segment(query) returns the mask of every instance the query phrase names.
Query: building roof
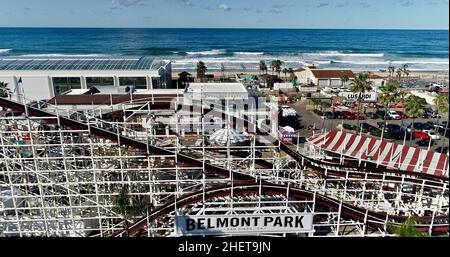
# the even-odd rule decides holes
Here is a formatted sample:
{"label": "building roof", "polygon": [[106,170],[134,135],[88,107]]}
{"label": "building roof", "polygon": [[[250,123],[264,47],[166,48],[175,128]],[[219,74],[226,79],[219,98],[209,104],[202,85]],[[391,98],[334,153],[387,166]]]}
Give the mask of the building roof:
{"label": "building roof", "polygon": [[311,71],[315,77],[319,79],[336,78],[340,78],[344,76],[346,76],[350,78],[354,78],[355,76],[355,74],[350,70],[327,70],[311,69]]}
{"label": "building roof", "polygon": [[0,57],[0,71],[5,70],[29,70],[27,71],[40,70],[66,71],[77,70],[156,70],[165,65],[166,63],[162,61],[157,61],[151,57],[138,57],[111,56],[107,57]]}
{"label": "building roof", "polygon": [[392,169],[397,169],[405,171],[429,174],[441,177],[448,177],[448,161],[449,157],[445,154],[439,153],[418,148],[410,147],[375,138],[335,130],[328,133],[315,135],[309,138],[308,142],[320,147],[325,150],[328,151],[357,159],[362,159],[366,161],[379,164]]}
{"label": "building roof", "polygon": [[293,70],[295,71],[293,72],[299,72],[307,70],[304,68],[298,68]]}
{"label": "building roof", "polygon": [[230,93],[248,93],[245,87],[242,83],[190,83],[188,89],[187,87],[186,92],[191,93],[191,92],[196,93],[225,93],[223,94]]}

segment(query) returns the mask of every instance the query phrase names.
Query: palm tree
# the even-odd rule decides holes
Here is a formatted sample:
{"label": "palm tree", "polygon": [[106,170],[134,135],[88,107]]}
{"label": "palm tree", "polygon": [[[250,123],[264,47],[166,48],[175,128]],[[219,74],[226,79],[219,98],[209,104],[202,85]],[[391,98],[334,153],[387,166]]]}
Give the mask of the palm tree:
{"label": "palm tree", "polygon": [[[434,103],[436,104],[438,111],[438,113],[441,113],[445,115],[449,113],[449,96],[447,95],[439,95],[434,99]],[[448,121],[447,124],[443,134],[444,137],[447,132],[448,128]],[[444,146],[444,140],[442,140],[441,153],[442,153]]]}
{"label": "palm tree", "polygon": [[426,103],[425,99],[412,95],[406,99],[405,105],[406,109],[406,113],[410,115],[412,118],[411,137],[411,141],[413,136],[414,130],[415,119],[420,116],[425,112],[424,107]]}
{"label": "palm tree", "polygon": [[200,61],[199,61],[197,65],[197,78],[200,78],[198,79],[203,80],[203,78],[204,78],[207,71],[207,68],[204,62]]}
{"label": "palm tree", "polygon": [[116,213],[120,214],[124,220],[124,226],[125,232],[126,237],[129,237],[129,220],[138,215],[142,213],[146,209],[148,208],[148,205],[141,201],[134,205],[132,205],[132,199],[130,199],[128,185],[124,185],[121,190],[118,196],[113,200],[113,206],[112,210]]}
{"label": "palm tree", "polygon": [[341,79],[342,85],[343,86],[351,79],[346,75],[344,75],[339,79]]}
{"label": "palm tree", "polygon": [[398,82],[389,82],[384,85],[385,86],[379,87],[381,92],[379,97],[381,102],[384,104],[386,112],[384,118],[383,116],[384,123],[384,127],[386,127],[386,115],[389,110],[390,112],[390,105],[398,100],[399,96],[399,90],[400,86]]}
{"label": "palm tree", "polygon": [[271,64],[270,67],[271,65],[272,74],[273,76],[276,69],[277,63],[276,59],[275,61],[274,59],[272,62],[271,60]]}
{"label": "palm tree", "polygon": [[268,72],[267,71],[268,69],[266,64],[265,61],[260,61],[259,67],[260,71],[264,74]]}
{"label": "palm tree", "polygon": [[286,68],[283,68],[282,72],[283,72],[285,79],[286,81],[287,77],[287,73],[290,71]]}
{"label": "palm tree", "polygon": [[284,63],[280,60],[275,61],[277,62],[276,71],[277,71],[279,76],[280,76],[282,70],[281,68],[283,64]]}
{"label": "palm tree", "polygon": [[[406,99],[407,93],[404,91],[398,91],[398,93],[397,100],[401,102],[404,105]],[[401,119],[401,123],[403,126],[403,117],[404,117],[402,114]]]}
{"label": "palm tree", "polygon": [[8,97],[8,92],[7,94],[8,87],[7,89],[8,83],[2,82],[0,80],[0,97]]}
{"label": "palm tree", "polygon": [[408,69],[409,65],[408,64],[404,64],[401,69],[403,73],[408,78],[410,74],[410,71]]}
{"label": "palm tree", "polygon": [[388,230],[396,235],[400,237],[422,237],[425,235],[421,232],[415,227],[416,223],[416,218],[414,217],[408,217],[408,218],[405,222],[401,224],[396,226],[392,225],[388,225]]}
{"label": "palm tree", "polygon": [[392,65],[388,67],[389,75],[389,79],[391,80],[395,72],[395,68],[396,70],[395,66],[392,66]]}
{"label": "palm tree", "polygon": [[271,63],[272,75],[275,72],[277,72],[280,77],[281,70],[282,71],[281,67],[283,64],[283,62],[279,60],[273,60]]}
{"label": "palm tree", "polygon": [[[358,117],[360,114],[362,101],[362,94],[372,90],[372,86],[373,82],[369,80],[369,75],[366,73],[361,73],[356,76],[356,77],[352,82],[351,84],[352,88],[351,87],[352,92],[357,93],[359,93],[358,97]],[[358,127],[360,126],[360,122],[359,117],[358,118]]]}
{"label": "palm tree", "polygon": [[397,69],[396,75],[397,74],[398,81],[401,81],[402,76],[403,72],[402,69],[398,68],[400,69]]}

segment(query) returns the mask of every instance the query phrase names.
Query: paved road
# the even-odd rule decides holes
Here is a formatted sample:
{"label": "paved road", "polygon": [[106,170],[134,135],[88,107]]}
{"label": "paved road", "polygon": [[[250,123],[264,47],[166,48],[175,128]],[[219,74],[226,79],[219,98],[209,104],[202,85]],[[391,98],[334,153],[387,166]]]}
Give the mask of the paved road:
{"label": "paved road", "polygon": [[[325,129],[328,131],[339,128],[337,127],[343,122],[352,125],[358,125],[358,121],[354,120],[325,120],[311,111],[306,110],[307,102],[303,100],[292,105],[292,106],[297,112],[299,116],[298,121],[300,125],[300,129],[297,130],[301,137],[308,137],[312,135],[312,131],[308,130],[308,127],[315,125],[318,130]],[[449,146],[449,139],[445,137],[441,136],[441,140],[436,140],[435,145],[430,148],[433,150],[443,145],[447,147]],[[390,120],[386,122],[389,124],[394,124],[401,125],[403,121],[403,123],[412,123],[412,119],[407,119],[405,120]],[[415,119],[414,122],[426,123],[431,120],[432,121],[436,121],[436,119],[424,119]],[[415,143],[419,140],[412,140],[414,141],[407,140],[406,143],[407,146],[411,146],[418,147]],[[383,122],[382,119],[375,120],[371,119],[365,120],[371,124],[377,124],[377,122]],[[403,144],[403,140],[396,140],[394,143]],[[444,119],[440,119],[439,122],[446,120]],[[423,149],[427,149],[427,147],[422,147]]]}

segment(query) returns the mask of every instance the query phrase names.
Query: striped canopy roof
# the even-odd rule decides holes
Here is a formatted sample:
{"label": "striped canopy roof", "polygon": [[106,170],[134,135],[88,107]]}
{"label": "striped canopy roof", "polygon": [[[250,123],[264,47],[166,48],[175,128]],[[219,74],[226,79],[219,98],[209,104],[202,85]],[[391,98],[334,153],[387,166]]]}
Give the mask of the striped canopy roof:
{"label": "striped canopy roof", "polygon": [[216,143],[214,144],[226,145],[228,141],[228,137],[230,141],[230,144],[236,144],[245,142],[248,139],[242,134],[237,133],[235,130],[229,128],[226,128],[215,131],[210,137],[211,142]]}
{"label": "striped canopy roof", "polygon": [[323,134],[318,134],[308,139],[309,142],[327,151],[346,156],[371,162],[394,169],[399,169],[405,171],[424,173],[434,175],[448,177],[449,157],[448,155],[425,150],[418,148],[405,146],[393,143],[380,139],[357,135],[342,131],[333,131]]}

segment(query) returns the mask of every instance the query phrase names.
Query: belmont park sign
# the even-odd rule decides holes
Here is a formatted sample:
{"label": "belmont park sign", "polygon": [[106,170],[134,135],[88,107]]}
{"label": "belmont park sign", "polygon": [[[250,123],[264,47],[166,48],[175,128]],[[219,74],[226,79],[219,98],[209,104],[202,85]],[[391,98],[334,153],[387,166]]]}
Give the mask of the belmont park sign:
{"label": "belmont park sign", "polygon": [[245,215],[220,215],[176,216],[175,222],[177,234],[182,236],[195,235],[248,234],[267,233],[288,233],[313,232],[313,214],[309,213],[305,213],[303,214],[267,214]]}

